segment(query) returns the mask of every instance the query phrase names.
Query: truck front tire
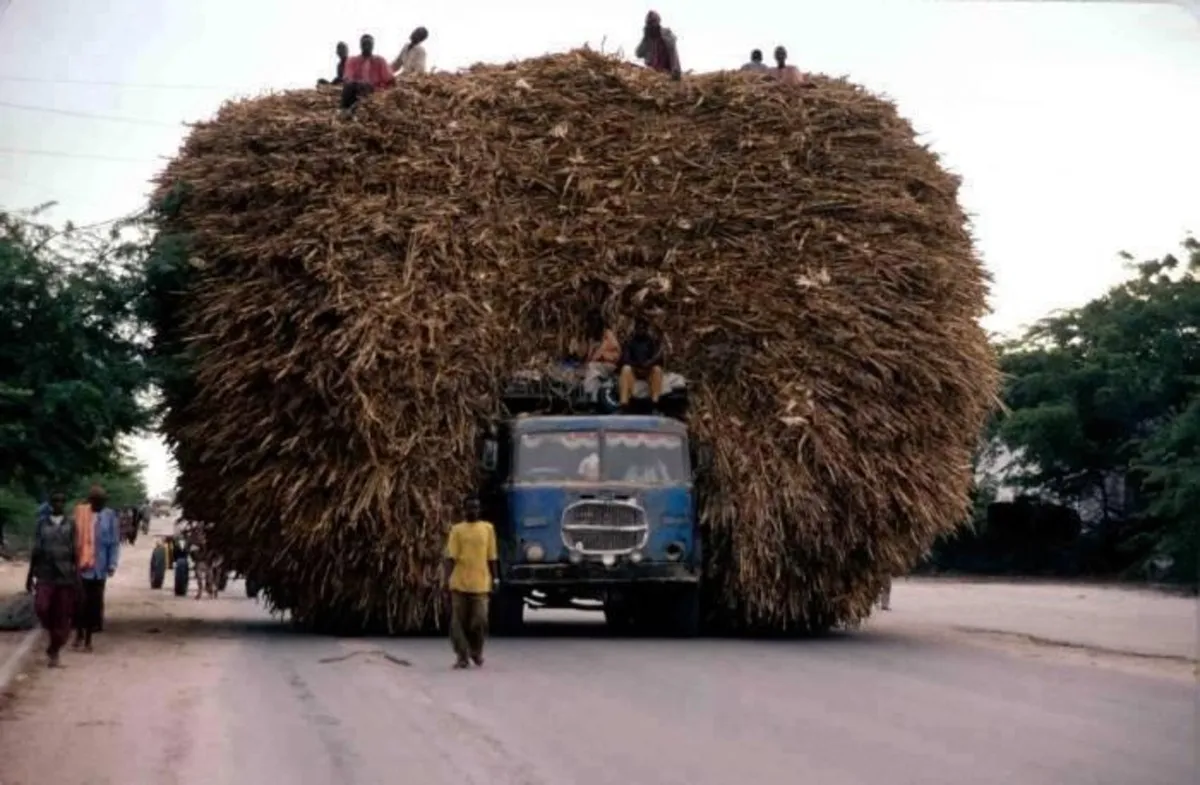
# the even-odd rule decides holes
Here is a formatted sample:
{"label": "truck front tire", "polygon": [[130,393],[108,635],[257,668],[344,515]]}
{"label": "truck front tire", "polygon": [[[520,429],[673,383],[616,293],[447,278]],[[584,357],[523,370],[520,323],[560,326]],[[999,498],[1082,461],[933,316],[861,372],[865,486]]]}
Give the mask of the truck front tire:
{"label": "truck front tire", "polygon": [[501,637],[519,635],[523,628],[524,602],[524,594],[517,590],[500,588],[491,597],[489,605],[489,626],[492,634]]}
{"label": "truck front tire", "polygon": [[699,585],[692,584],[676,587],[668,596],[665,604],[668,615],[667,621],[671,634],[675,637],[691,638],[696,636],[700,633],[701,623],[701,606]]}
{"label": "truck front tire", "polygon": [[189,572],[189,564],[185,556],[176,559],[174,567],[174,595],[182,597],[188,594],[189,581],[190,577]]}

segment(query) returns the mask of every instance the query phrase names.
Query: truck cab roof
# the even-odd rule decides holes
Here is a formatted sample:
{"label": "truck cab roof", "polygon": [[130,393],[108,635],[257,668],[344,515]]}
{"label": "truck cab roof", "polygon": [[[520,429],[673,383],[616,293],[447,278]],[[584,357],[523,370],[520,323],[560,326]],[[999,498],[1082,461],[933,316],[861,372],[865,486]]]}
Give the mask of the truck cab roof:
{"label": "truck cab roof", "polygon": [[527,433],[586,430],[591,431],[615,430],[677,433],[686,436],[687,430],[685,424],[671,417],[648,415],[615,415],[521,415],[512,420],[512,430],[514,434]]}

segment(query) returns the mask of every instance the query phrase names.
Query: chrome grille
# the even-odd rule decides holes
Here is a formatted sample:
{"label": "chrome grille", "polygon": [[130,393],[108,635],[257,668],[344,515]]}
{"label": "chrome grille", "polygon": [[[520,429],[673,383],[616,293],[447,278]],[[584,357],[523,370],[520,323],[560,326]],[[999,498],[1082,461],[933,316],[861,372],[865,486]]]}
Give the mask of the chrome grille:
{"label": "chrome grille", "polygon": [[648,531],[643,510],[632,503],[595,500],[584,500],[571,505],[563,512],[562,535],[564,544],[570,549],[579,551],[585,554],[618,554],[627,553],[644,546],[648,535]]}

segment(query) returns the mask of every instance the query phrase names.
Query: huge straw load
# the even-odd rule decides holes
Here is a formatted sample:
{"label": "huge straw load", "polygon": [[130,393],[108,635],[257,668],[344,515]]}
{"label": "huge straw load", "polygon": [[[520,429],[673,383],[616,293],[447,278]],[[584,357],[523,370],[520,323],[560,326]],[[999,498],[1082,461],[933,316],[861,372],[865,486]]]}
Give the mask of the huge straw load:
{"label": "huge straw load", "polygon": [[625,328],[634,313],[649,313],[669,343],[667,364],[692,380],[692,432],[714,450],[712,468],[701,484],[708,618],[727,630],[792,631],[861,619],[888,574],[913,564],[935,539],[965,518],[973,447],[996,390],[996,371],[978,320],[985,308],[986,282],[956,198],[958,186],[889,103],[846,81],[816,76],[800,87],[724,72],[673,81],[593,52],[578,51],[458,74],[421,76],[366,101],[351,120],[340,119],[331,93],[300,91],[229,103],[212,122],[199,124],[161,177],[160,248],[187,250],[185,289],[157,294],[160,352],[187,350],[187,374],[168,387],[167,429],[181,467],[180,499],[188,516],[211,522],[211,539],[237,567],[263,578],[270,599],[303,622],[406,632],[436,625],[440,606],[440,554],[445,533],[474,482],[476,423],[498,407],[498,383],[512,371],[552,360],[579,332],[583,311],[599,304]]}

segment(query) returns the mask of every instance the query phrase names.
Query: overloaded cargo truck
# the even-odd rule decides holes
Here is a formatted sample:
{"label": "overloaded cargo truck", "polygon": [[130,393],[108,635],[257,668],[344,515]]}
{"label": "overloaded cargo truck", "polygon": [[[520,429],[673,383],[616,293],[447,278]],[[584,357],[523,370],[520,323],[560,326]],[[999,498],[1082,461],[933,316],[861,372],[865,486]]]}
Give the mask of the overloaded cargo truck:
{"label": "overloaded cargo truck", "polygon": [[480,496],[487,518],[495,523],[499,548],[500,585],[492,601],[492,628],[498,634],[511,634],[521,629],[525,608],[572,608],[602,611],[609,625],[620,630],[692,636],[699,632],[702,548],[693,480],[706,461],[706,453],[691,440],[686,423],[687,383],[671,374],[656,412],[649,412],[644,385],[636,391],[633,412],[618,412],[612,382],[604,381],[599,391],[586,392],[574,368],[551,374],[528,374],[514,378],[504,391],[505,416],[487,424],[480,442]]}

